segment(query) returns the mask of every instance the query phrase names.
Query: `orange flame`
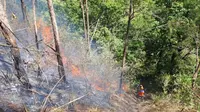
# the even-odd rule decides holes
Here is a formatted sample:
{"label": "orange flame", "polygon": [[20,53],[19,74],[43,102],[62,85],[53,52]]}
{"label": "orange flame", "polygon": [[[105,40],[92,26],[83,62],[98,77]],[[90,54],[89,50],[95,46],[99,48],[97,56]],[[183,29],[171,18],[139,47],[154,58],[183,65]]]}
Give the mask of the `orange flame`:
{"label": "orange flame", "polygon": [[125,83],[122,85],[122,89],[126,92],[130,91],[129,90],[129,87],[127,83],[126,85]]}
{"label": "orange flame", "polygon": [[100,87],[99,85],[93,84],[92,87],[99,91],[105,91],[104,88]]}
{"label": "orange flame", "polygon": [[38,29],[40,29],[45,43],[48,43],[52,41],[53,39],[53,35],[52,31],[51,26],[46,25],[44,21],[40,18],[41,19],[37,20],[36,25]]}
{"label": "orange flame", "polygon": [[93,78],[95,78],[93,84],[92,82],[92,87],[99,91],[105,91],[109,90],[109,88],[111,85],[112,84],[106,81],[103,81],[102,79],[95,77]]}
{"label": "orange flame", "polygon": [[49,26],[44,26],[42,29],[42,35],[44,39],[45,44],[46,43],[50,43],[53,39],[53,35],[51,29],[51,27]]}
{"label": "orange flame", "polygon": [[78,76],[80,75],[80,71],[75,65],[71,65],[72,69],[71,67],[72,70],[72,73],[73,75]]}
{"label": "orange flame", "polygon": [[43,21],[40,17],[40,19],[36,21],[36,25],[38,29],[42,26]]}
{"label": "orange flame", "polygon": [[103,82],[99,79],[97,77],[97,79],[93,81],[96,81],[92,83],[92,87],[99,91],[105,91],[105,89],[101,86],[103,86]]}

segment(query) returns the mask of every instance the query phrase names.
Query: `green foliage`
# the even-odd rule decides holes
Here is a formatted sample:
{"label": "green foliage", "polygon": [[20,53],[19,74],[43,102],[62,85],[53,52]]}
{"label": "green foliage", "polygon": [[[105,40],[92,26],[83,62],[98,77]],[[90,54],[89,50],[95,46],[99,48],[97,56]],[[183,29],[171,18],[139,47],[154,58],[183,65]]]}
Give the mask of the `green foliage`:
{"label": "green foliage", "polygon": [[163,74],[160,78],[159,76],[160,80],[161,81],[157,81],[162,83],[161,84],[163,89],[164,94],[167,94],[169,91],[170,81],[172,80],[171,75],[167,74]]}
{"label": "green foliage", "polygon": [[193,96],[192,91],[190,87],[192,83],[190,82],[192,82],[191,78],[187,75],[183,74],[185,75],[181,74],[181,75],[179,74],[173,77],[176,79],[171,83],[174,83],[174,87],[175,86],[172,91],[176,93],[175,95],[177,99],[180,99],[181,103],[186,103],[191,104],[193,103],[192,100],[193,102],[192,98]]}

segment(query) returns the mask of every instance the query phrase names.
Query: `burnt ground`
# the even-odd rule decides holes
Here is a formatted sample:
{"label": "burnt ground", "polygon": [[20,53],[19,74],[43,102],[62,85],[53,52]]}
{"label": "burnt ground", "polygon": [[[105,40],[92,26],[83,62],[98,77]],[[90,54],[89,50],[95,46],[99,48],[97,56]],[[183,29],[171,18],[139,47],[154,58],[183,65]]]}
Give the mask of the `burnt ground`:
{"label": "burnt ground", "polygon": [[[134,95],[130,95],[125,93],[125,94],[120,95],[114,94],[110,96],[110,107],[99,107],[88,105],[81,104],[77,103],[74,104],[74,112],[141,112],[137,109],[139,109],[137,105],[136,97]],[[27,108],[25,105],[19,103],[11,102],[6,101],[6,99],[2,99],[1,97],[0,102],[0,109],[3,109],[0,112],[26,112],[26,110],[30,110],[28,111],[32,112],[32,110],[28,109]],[[55,108],[58,108],[56,107],[47,107],[45,110],[45,112],[49,112],[53,110],[55,110],[55,112],[69,112],[65,109],[60,110]],[[2,111],[3,110],[5,111]]]}
{"label": "burnt ground", "polygon": [[111,103],[114,111],[117,112],[139,112],[138,108],[137,103],[138,102],[136,97],[134,96],[136,95],[130,94],[125,93],[120,95],[114,94],[111,96]]}
{"label": "burnt ground", "polygon": [[[120,95],[116,94],[112,94],[110,97],[110,107],[100,107],[92,105],[85,104],[81,104],[76,102],[74,104],[74,109],[72,110],[70,110],[66,108],[60,108],[53,106],[45,108],[45,110],[41,112],[198,112],[192,109],[186,108],[178,104],[170,102],[169,100],[164,100],[154,101],[149,99],[142,101],[138,101],[138,100],[134,94],[129,94],[125,93]],[[0,100],[0,112],[39,112],[28,109],[25,105],[18,103],[17,104],[14,102],[10,102],[2,98]]]}

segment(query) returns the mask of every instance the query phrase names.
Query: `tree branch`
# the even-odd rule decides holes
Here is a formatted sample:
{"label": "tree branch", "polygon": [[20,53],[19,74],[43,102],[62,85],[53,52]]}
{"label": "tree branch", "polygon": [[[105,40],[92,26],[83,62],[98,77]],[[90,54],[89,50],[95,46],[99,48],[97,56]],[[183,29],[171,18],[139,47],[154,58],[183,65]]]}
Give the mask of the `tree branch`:
{"label": "tree branch", "polygon": [[0,46],[7,47],[11,47],[11,45],[7,45],[7,44],[0,43]]}
{"label": "tree branch", "polygon": [[49,112],[53,112],[58,109],[63,108],[63,107],[68,105],[81,99],[87,96],[88,95],[90,94],[88,93],[84,95],[73,100],[67,103],[60,106],[59,107],[52,110]]}
{"label": "tree branch", "polygon": [[44,103],[42,107],[43,110],[46,104],[48,99],[55,88],[63,78],[65,76],[62,76],[57,82],[51,90],[48,95],[44,101]]}
{"label": "tree branch", "polygon": [[56,53],[58,54],[54,48],[49,45],[45,43],[45,45],[55,52]]}

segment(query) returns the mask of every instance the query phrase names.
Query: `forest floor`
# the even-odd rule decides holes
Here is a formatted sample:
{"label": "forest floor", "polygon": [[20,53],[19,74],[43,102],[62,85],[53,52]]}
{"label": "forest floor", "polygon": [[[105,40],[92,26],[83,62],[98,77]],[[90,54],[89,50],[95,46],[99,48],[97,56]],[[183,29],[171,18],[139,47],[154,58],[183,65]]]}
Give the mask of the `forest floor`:
{"label": "forest floor", "polygon": [[[129,94],[125,93],[121,95],[115,94],[111,95],[110,100],[111,106],[110,108],[106,108],[100,107],[102,108],[96,107],[94,107],[86,105],[82,105],[78,104],[74,105],[74,111],[68,111],[65,109],[57,109],[53,107],[48,108],[43,111],[44,112],[197,112],[197,111],[190,109],[187,108],[171,102],[168,100],[162,100],[154,101],[150,99],[146,99],[142,101],[138,101],[138,100],[134,94]],[[32,112],[31,110],[27,111],[26,107],[23,105],[14,104],[13,102],[9,102],[4,99],[1,98],[0,101],[0,112]],[[52,111],[53,110],[55,111]]]}
{"label": "forest floor", "polygon": [[137,98],[136,97],[134,94],[129,94],[125,93],[125,94],[119,97],[120,96],[115,95],[111,98],[111,102],[113,102],[114,112],[199,112],[197,111],[185,106],[180,105],[182,104],[175,103],[171,101],[168,99],[163,99],[153,100],[150,95],[147,95],[145,99],[142,101]]}

